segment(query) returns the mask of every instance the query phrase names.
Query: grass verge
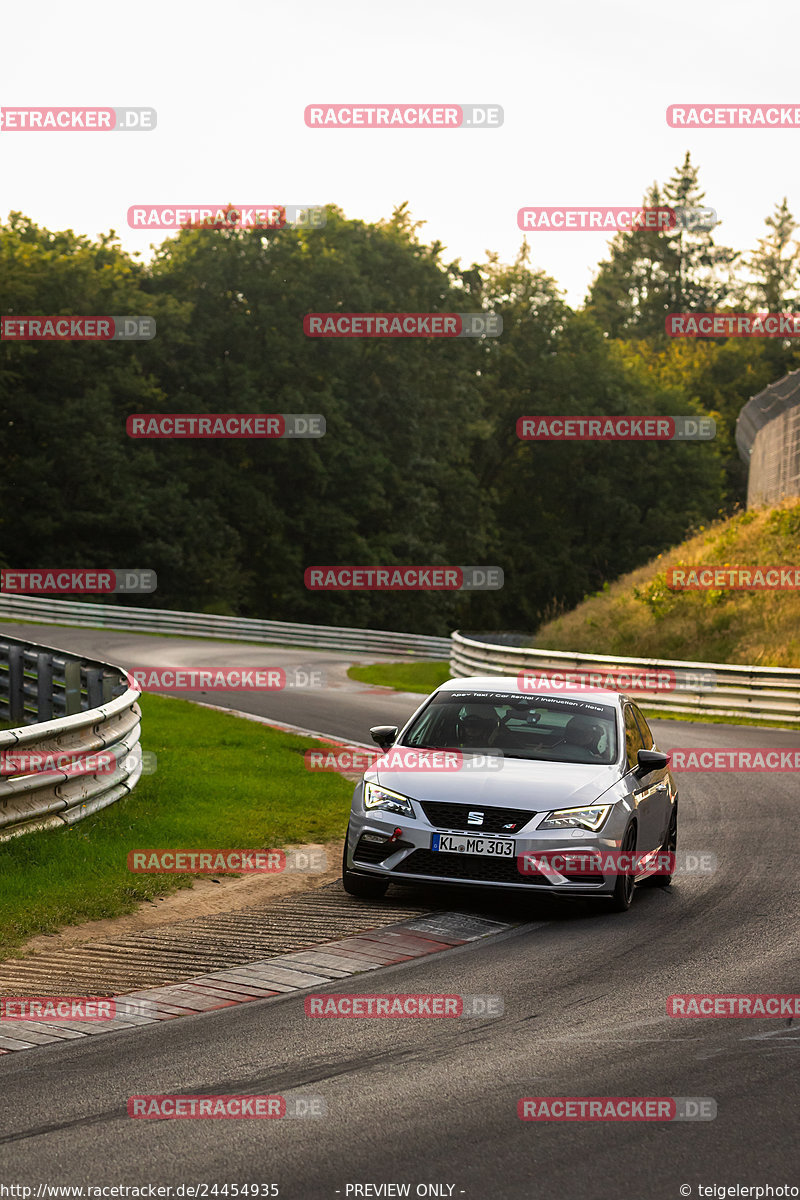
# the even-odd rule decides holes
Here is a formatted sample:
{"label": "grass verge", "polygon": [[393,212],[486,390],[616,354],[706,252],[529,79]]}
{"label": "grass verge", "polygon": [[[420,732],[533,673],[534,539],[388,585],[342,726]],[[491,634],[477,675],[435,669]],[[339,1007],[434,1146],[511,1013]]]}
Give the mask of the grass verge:
{"label": "grass verge", "polygon": [[157,753],[157,773],[143,777],[130,797],[68,828],[32,834],[0,844],[0,956],[7,955],[33,935],[53,932],[68,925],[132,912],[141,902],[192,885],[192,875],[133,875],[127,869],[127,852],[139,848],[268,848],[306,842],[323,842],[345,834],[352,784],[334,773],[306,771],[303,751],[322,744],[176,699],[150,695],[142,697],[144,748]]}
{"label": "grass verge", "polygon": [[348,677],[368,684],[388,687],[395,690],[427,694],[443,683],[451,678],[448,663],[439,661],[424,661],[420,662],[405,662],[381,663],[348,668]]}

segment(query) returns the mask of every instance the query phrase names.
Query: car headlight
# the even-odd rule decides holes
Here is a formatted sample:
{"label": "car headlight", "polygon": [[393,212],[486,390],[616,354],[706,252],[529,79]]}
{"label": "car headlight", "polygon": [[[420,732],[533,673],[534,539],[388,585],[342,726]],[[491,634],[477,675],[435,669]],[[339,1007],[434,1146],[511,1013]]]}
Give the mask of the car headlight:
{"label": "car headlight", "polygon": [[547,814],[544,820],[538,827],[539,829],[580,828],[596,831],[601,827],[611,810],[611,805],[596,805],[580,808],[555,810]]}
{"label": "car headlight", "polygon": [[374,810],[381,809],[413,817],[413,809],[409,800],[400,794],[372,783],[364,783],[364,805],[366,810]]}

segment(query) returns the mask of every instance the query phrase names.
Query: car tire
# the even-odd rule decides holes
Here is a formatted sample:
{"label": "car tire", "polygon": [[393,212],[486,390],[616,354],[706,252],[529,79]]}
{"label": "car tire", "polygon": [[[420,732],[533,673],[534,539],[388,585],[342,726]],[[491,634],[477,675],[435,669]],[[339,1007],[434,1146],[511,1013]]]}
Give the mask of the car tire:
{"label": "car tire", "polygon": [[[611,903],[612,911],[619,912],[627,912],[631,905],[634,888],[634,874],[630,873],[618,875],[614,890],[612,894]],[[632,823],[628,827],[622,840],[620,849],[622,852],[629,851],[635,851],[636,845],[636,826]]]}
{"label": "car tire", "polygon": [[[675,854],[677,845],[678,811],[676,801],[671,815],[666,837],[659,853],[669,852]],[[643,881],[646,886],[664,888],[672,884],[673,874],[654,874]]]}
{"label": "car tire", "polygon": [[349,895],[364,899],[379,899],[384,896],[388,887],[388,882],[381,879],[359,874],[352,871],[347,867],[347,847],[349,832],[348,828],[348,835],[345,839],[342,858],[342,881],[344,889]]}

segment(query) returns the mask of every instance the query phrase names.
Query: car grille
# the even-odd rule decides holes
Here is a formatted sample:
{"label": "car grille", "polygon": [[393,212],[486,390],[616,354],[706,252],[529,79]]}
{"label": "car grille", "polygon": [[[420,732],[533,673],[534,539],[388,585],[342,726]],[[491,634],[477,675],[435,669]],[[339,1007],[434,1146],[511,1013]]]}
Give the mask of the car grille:
{"label": "car grille", "polygon": [[394,870],[404,873],[512,884],[549,883],[546,877],[519,873],[516,858],[504,860],[486,856],[455,854],[418,849],[399,864]]}
{"label": "car grille", "polygon": [[[480,803],[469,805],[455,803],[420,801],[420,805],[427,819],[433,826],[444,829],[516,834],[536,816],[534,812],[513,808],[481,807]],[[468,824],[468,814],[473,811],[484,812],[483,822],[480,826]],[[506,825],[513,825],[513,829],[506,829]]]}
{"label": "car grille", "polygon": [[[513,884],[553,886],[552,881],[547,875],[535,872],[522,873],[518,870],[516,857],[512,859],[501,859],[488,856],[438,852],[419,848],[394,868],[398,873],[435,876],[444,878]],[[582,884],[600,884],[604,882],[602,875],[565,875],[570,882]]]}

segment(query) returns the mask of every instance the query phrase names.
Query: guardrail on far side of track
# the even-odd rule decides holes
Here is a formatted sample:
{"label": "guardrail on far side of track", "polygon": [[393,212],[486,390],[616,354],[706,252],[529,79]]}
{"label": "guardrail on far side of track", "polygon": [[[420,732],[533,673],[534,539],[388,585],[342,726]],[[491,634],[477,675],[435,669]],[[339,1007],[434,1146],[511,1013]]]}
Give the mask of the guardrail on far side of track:
{"label": "guardrail on far side of track", "polygon": [[323,626],[117,605],[108,605],[24,596],[0,595],[0,617],[25,622],[53,623],[146,633],[152,632],[212,639],[240,640],[259,643],[349,651],[399,654],[435,660],[448,660],[450,653],[450,638],[371,629]]}
{"label": "guardrail on far side of track", "polygon": [[[455,631],[451,638],[450,670],[453,677],[532,674],[553,675],[562,679],[571,673],[610,675],[620,683],[616,690],[629,692],[641,704],[667,712],[747,717],[800,723],[800,669],[763,667],[655,659],[643,659],[545,650],[510,644],[510,636]],[[641,685],[641,676],[666,678],[667,686],[650,690]],[[630,689],[621,682],[626,674],[638,680]]]}

